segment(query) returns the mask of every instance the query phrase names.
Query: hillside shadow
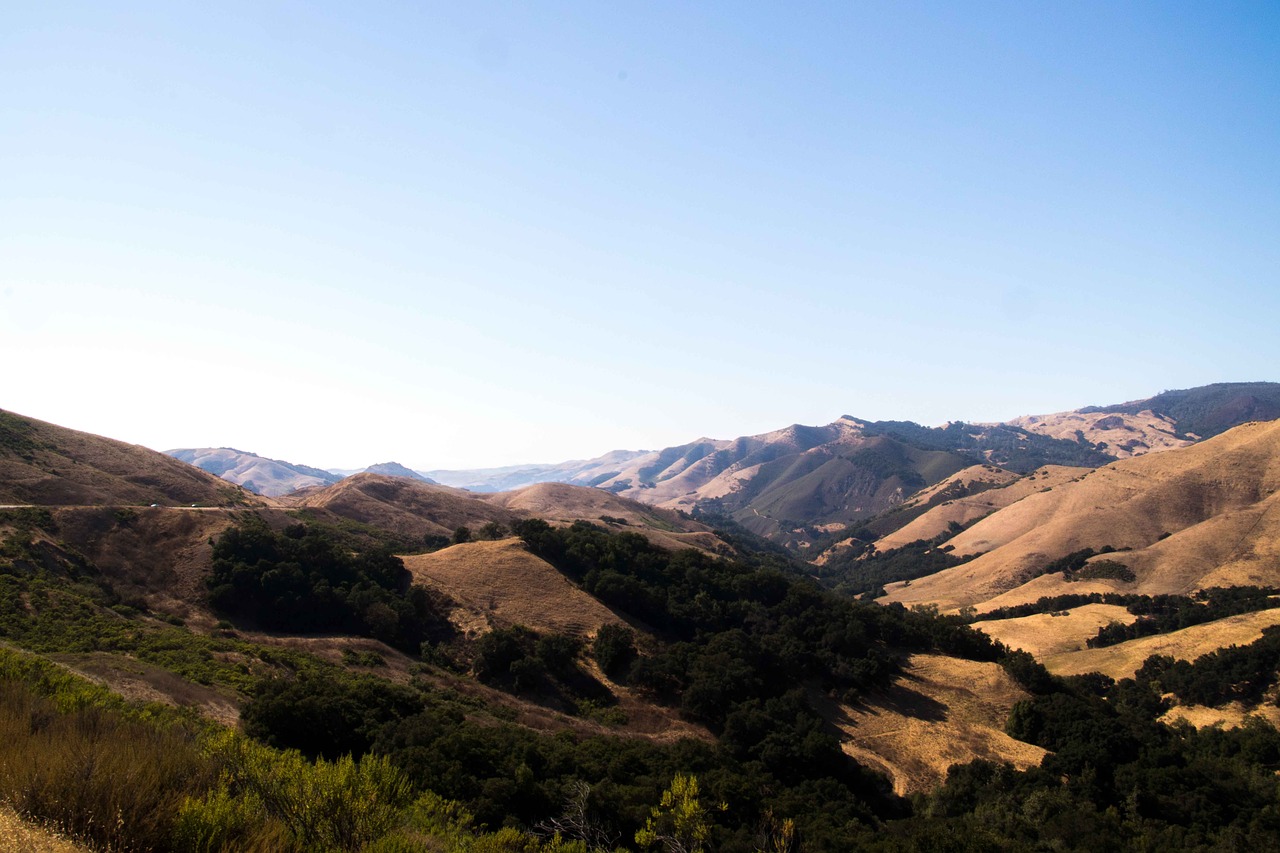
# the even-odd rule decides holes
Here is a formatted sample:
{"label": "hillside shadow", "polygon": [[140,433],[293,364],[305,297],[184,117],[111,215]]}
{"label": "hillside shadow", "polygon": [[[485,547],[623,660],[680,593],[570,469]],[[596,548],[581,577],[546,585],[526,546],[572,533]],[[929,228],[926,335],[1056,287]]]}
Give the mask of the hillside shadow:
{"label": "hillside shadow", "polygon": [[849,712],[854,711],[875,717],[887,713],[929,722],[942,722],[948,719],[950,709],[943,703],[903,683],[915,680],[909,673],[903,675],[889,688],[875,692],[854,702],[842,705],[828,699],[817,700],[826,717],[835,725],[856,725]]}
{"label": "hillside shadow", "polygon": [[946,705],[926,695],[899,682],[887,691],[877,697],[879,709],[899,714],[903,716],[929,722],[942,722],[948,719],[949,710]]}

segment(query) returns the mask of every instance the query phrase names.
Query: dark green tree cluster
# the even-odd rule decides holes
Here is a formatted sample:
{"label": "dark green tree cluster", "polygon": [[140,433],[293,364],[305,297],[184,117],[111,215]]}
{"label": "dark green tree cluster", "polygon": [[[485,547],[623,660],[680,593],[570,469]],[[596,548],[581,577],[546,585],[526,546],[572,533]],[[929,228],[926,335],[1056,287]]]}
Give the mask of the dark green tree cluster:
{"label": "dark green tree cluster", "polygon": [[417,690],[367,675],[341,676],[331,673],[306,673],[294,679],[274,678],[264,680],[257,685],[252,701],[245,705],[241,720],[245,733],[274,747],[297,749],[312,758],[323,757],[331,760],[347,754],[359,757],[368,751],[380,730],[387,722],[410,716],[420,710],[422,703]]}
{"label": "dark green tree cluster", "polygon": [[219,612],[248,620],[267,629],[299,632],[346,632],[372,637],[414,654],[424,641],[439,637],[449,629],[429,591],[421,587],[410,587],[410,577],[401,560],[381,545],[354,547],[337,532],[318,524],[294,524],[278,532],[257,516],[249,516],[223,533],[213,545],[213,569],[207,581],[212,605]]}
{"label": "dark green tree cluster", "polygon": [[938,650],[984,660],[998,660],[1005,650],[957,619],[844,600],[806,579],[690,550],[674,553],[657,548],[637,533],[610,533],[583,521],[566,528],[553,528],[541,521],[524,521],[516,527],[530,549],[552,563],[593,596],[655,629],[665,642],[627,667],[607,650],[611,678],[628,682],[678,707],[685,716],[708,726],[739,760],[758,762],[776,778],[790,780],[815,770],[837,779],[848,764],[805,695],[814,686],[851,702],[867,690],[887,683],[899,672],[898,655],[911,650]]}
{"label": "dark green tree cluster", "polygon": [[598,704],[611,704],[615,701],[608,689],[579,666],[578,658],[583,649],[583,642],[578,638],[561,634],[539,634],[522,626],[494,630],[484,635],[475,645],[474,675],[481,681],[573,712],[582,699]]}
{"label": "dark green tree cluster", "polygon": [[1169,707],[1160,694],[1167,689],[1165,660],[1152,660],[1133,678],[1116,681],[1096,674],[1063,680],[1047,676],[1037,684],[1038,694],[1015,705],[1007,724],[1008,734],[1051,751],[1040,766],[1024,772],[982,761],[952,768],[943,787],[918,801],[913,819],[891,823],[868,849],[1140,849],[1274,849],[1280,838],[1279,786],[1275,771],[1280,758],[1280,732],[1257,719],[1236,730],[1170,727],[1157,720]]}
{"label": "dark green tree cluster", "polygon": [[1253,704],[1261,701],[1264,695],[1280,678],[1280,625],[1264,629],[1262,638],[1245,646],[1232,646],[1211,652],[1190,662],[1165,656],[1152,656],[1145,661],[1135,678],[1151,683],[1157,689],[1174,694],[1184,702],[1212,706],[1217,706],[1233,701]]}
{"label": "dark green tree cluster", "polygon": [[[733,745],[692,739],[666,745],[638,738],[539,733],[492,717],[472,700],[420,685],[410,688],[332,672],[286,682],[265,682],[245,710],[245,730],[274,746],[300,748],[309,755],[323,757],[339,752],[383,754],[404,770],[416,786],[464,803],[482,824],[535,827],[559,816],[585,783],[589,790],[586,817],[599,835],[630,839],[642,827],[665,788],[676,774],[698,774],[708,799],[730,807],[716,818],[711,847],[728,853],[754,850],[761,817],[768,812],[794,817],[810,851],[845,851],[849,839],[879,824],[881,818],[906,815],[907,804],[890,794],[884,780],[845,760],[836,769],[828,765],[800,765],[784,780],[769,772],[759,761],[744,760]],[[772,718],[796,711],[796,696],[765,712]],[[777,733],[766,723],[753,737],[767,738]]]}
{"label": "dark green tree cluster", "polygon": [[[306,679],[293,688],[265,687],[246,711],[246,726],[276,744],[301,746],[298,732],[320,731],[336,742],[350,729],[352,750],[385,754],[421,786],[464,803],[483,823],[534,827],[556,818],[573,801],[597,837],[629,839],[646,825],[663,791],[678,774],[696,775],[703,800],[727,805],[713,815],[706,846],[726,853],[759,849],[762,827],[793,818],[793,835],[806,850],[1272,849],[1280,837],[1279,734],[1259,723],[1231,733],[1171,728],[1157,721],[1169,705],[1161,696],[1178,684],[1174,666],[1158,660],[1121,683],[1098,675],[1065,680],[1053,677],[1029,654],[1004,650],[954,616],[847,601],[802,578],[738,561],[660,551],[638,535],[608,533],[587,523],[556,529],[536,521],[516,524],[529,547],[619,611],[658,632],[637,652],[633,633],[620,625],[600,632],[590,651],[611,677],[665,698],[716,733],[715,741],[659,745],[636,739],[561,734],[547,735],[495,719],[473,701],[418,685],[416,702],[397,694],[356,699],[363,686]],[[892,796],[883,782],[843,756],[810,703],[817,690],[849,698],[892,677],[900,651],[938,649],[973,659],[999,661],[1033,696],[1014,707],[1008,732],[1052,752],[1042,766],[1024,772],[981,762],[953,769],[944,787],[911,803]],[[476,674],[513,689],[527,660],[543,674],[573,666],[583,650],[576,642],[515,629],[493,633],[476,651]],[[1220,667],[1222,684],[1248,678],[1247,666]],[[1274,673],[1277,662],[1260,648],[1249,666]]]}
{"label": "dark green tree cluster", "polygon": [[1274,608],[1280,605],[1275,597],[1280,591],[1272,587],[1241,586],[1203,589],[1188,596],[1108,593],[1067,594],[1043,597],[1034,602],[998,608],[979,615],[971,614],[968,621],[1010,619],[1042,613],[1058,613],[1089,604],[1105,604],[1121,606],[1139,618],[1128,625],[1117,622],[1099,628],[1097,635],[1085,641],[1089,647],[1104,647],[1142,637],[1166,633],[1231,616]]}
{"label": "dark green tree cluster", "polygon": [[885,585],[889,583],[914,580],[960,564],[962,560],[941,545],[956,534],[957,529],[927,540],[920,540],[887,552],[880,552],[867,540],[828,553],[828,559],[818,570],[823,583],[846,595],[868,595],[875,597],[883,594]]}
{"label": "dark green tree cluster", "polygon": [[1123,596],[1125,601],[1116,601],[1141,618],[1127,625],[1117,622],[1100,628],[1096,636],[1087,640],[1088,647],[1105,647],[1137,638],[1170,632],[1235,615],[1273,608],[1280,605],[1273,597],[1278,590],[1253,586],[1202,589],[1192,596],[1161,595],[1152,597],[1142,596]]}

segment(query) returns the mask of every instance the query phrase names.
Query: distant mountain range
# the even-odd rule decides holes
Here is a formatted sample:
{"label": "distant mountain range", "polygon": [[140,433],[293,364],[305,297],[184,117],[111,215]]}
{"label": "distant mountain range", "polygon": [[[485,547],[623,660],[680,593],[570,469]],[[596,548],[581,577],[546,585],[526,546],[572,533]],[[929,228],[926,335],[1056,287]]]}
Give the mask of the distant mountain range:
{"label": "distant mountain range", "polygon": [[333,484],[342,477],[321,469],[268,458],[227,447],[174,449],[163,451],[168,455],[241,486],[251,492],[268,496],[278,496],[308,487]]}
{"label": "distant mountain range", "polygon": [[411,479],[431,483],[435,481],[396,462],[380,463],[358,471],[336,472],[259,456],[249,452],[224,447],[176,449],[163,451],[168,455],[195,466],[260,495],[278,497],[308,488],[331,485],[354,473],[371,473]]}
{"label": "distant mountain range", "polygon": [[[1050,465],[1090,469],[1121,459],[1188,446],[1246,421],[1280,419],[1280,384],[1267,382],[1218,384],[1162,393],[1143,400],[984,424],[953,422],[941,427],[926,427],[907,421],[866,421],[848,415],[824,426],[794,425],[768,433],[725,440],[705,438],[655,451],[617,450],[593,459],[487,469],[414,471],[393,462],[364,470],[480,492],[502,492],[547,482],[596,487],[644,503],[714,518],[726,517],[754,533],[796,549],[807,550],[832,532],[876,517],[976,465],[993,466],[1015,478]],[[222,448],[168,451],[174,456],[265,495],[278,496],[303,488],[333,484],[342,475]],[[949,486],[953,495],[972,488],[957,482]],[[899,513],[897,519],[905,523],[915,516]]]}

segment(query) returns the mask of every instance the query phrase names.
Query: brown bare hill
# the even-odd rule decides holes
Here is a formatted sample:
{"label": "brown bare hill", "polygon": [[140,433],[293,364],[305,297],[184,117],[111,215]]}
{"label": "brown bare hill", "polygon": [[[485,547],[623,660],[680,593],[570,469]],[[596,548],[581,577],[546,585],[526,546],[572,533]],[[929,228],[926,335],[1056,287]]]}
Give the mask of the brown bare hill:
{"label": "brown bare hill", "polygon": [[218,505],[254,503],[253,497],[242,489],[190,465],[150,449],[70,429],[0,410],[0,503],[50,505],[147,505],[152,503]]}
{"label": "brown bare hill", "polygon": [[615,531],[633,528],[647,537],[657,546],[669,549],[694,548],[710,552],[722,551],[725,546],[708,527],[677,512],[629,500],[599,489],[558,483],[543,483],[509,492],[494,493],[477,496],[485,501],[521,514],[553,521],[570,522],[580,519],[607,526]]}
{"label": "brown bare hill", "polygon": [[550,564],[527,551],[519,538],[458,544],[429,554],[408,556],[403,559],[415,582],[442,591],[460,605],[453,618],[459,629],[473,636],[496,626],[523,625],[540,632],[566,633],[584,637],[592,635],[604,624],[621,624],[622,620],[601,603],[574,585]]}
{"label": "brown bare hill", "polygon": [[417,537],[428,535],[450,535],[460,526],[476,527],[489,522],[508,524],[521,515],[498,505],[485,502],[469,492],[409,479],[361,472],[324,489],[308,490],[280,499],[287,505],[325,511],[339,517],[357,521],[399,534]]}
{"label": "brown bare hill", "polygon": [[[1029,496],[983,520],[947,542],[957,553],[983,556],[909,584],[892,584],[887,599],[906,603],[934,603],[945,609],[977,604],[982,610],[1060,593],[1118,590],[1148,594],[1185,593],[1204,586],[1255,583],[1270,585],[1280,583],[1280,421],[1276,422],[1245,424],[1219,436],[1188,447],[1118,461],[1079,479]],[[1086,547],[1101,550],[1105,545],[1133,551],[1093,558],[1122,563],[1132,571],[1137,580],[1101,579],[1071,584],[1060,574],[1040,576],[1048,562]]]}

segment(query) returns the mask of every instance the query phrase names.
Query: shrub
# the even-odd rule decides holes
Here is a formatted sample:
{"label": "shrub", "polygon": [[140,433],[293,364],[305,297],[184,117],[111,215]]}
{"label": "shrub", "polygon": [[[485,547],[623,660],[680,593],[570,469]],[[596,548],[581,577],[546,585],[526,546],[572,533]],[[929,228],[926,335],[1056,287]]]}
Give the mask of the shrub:
{"label": "shrub", "polygon": [[[0,681],[0,798],[22,815],[44,821],[67,834],[110,849],[166,848],[179,807],[188,794],[198,792],[213,782],[211,769],[202,759],[191,731],[172,725],[160,727],[127,717],[116,711],[90,705],[60,710],[56,702],[38,695],[26,684]],[[79,695],[89,699],[91,691]]]}

